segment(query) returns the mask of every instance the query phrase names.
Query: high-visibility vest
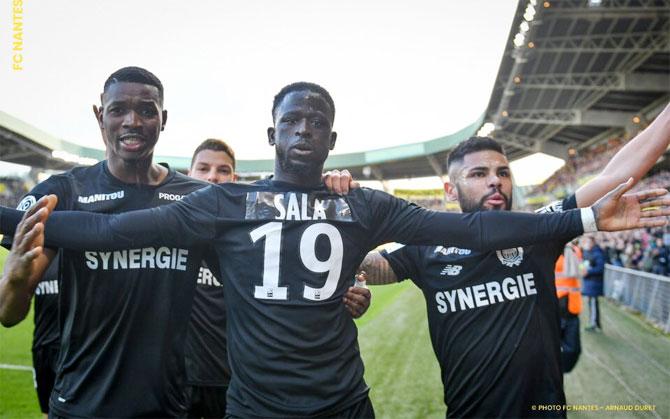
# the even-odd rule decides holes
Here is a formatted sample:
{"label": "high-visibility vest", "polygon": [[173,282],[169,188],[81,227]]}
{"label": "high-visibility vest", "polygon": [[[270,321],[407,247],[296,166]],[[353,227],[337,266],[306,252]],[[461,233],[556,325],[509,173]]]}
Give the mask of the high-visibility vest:
{"label": "high-visibility vest", "polygon": [[[555,282],[558,298],[568,297],[568,310],[571,314],[578,315],[581,311],[582,302],[580,285],[578,277],[578,266],[582,260],[582,255],[581,250],[577,247],[570,244],[566,246],[564,254],[559,257],[555,266]],[[566,252],[571,260],[566,263]]]}

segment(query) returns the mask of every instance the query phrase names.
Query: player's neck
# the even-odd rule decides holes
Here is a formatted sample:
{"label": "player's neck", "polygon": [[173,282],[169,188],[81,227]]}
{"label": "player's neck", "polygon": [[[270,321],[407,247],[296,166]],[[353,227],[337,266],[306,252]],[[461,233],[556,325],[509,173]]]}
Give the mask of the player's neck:
{"label": "player's neck", "polygon": [[142,160],[126,160],[113,158],[107,160],[108,169],[113,176],[125,183],[134,184],[157,185],[164,180],[168,173],[168,169],[160,165],[152,163],[152,159]]}
{"label": "player's neck", "polygon": [[301,172],[288,171],[281,169],[277,164],[275,168],[273,180],[296,185],[302,187],[318,187],[321,183],[321,178],[322,168],[317,171],[307,170],[307,169]]}

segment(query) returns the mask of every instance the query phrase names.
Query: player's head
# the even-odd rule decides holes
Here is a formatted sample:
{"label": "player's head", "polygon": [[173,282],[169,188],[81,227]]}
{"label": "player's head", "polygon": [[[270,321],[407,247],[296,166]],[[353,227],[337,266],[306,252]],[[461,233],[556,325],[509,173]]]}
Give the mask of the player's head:
{"label": "player's head", "polygon": [[276,152],[276,162],[275,167],[287,172],[296,173],[317,171],[321,173],[323,165],[330,151],[335,145],[337,134],[332,130],[335,113],[334,103],[329,93],[322,87],[314,83],[298,82],[286,86],[275,96],[272,111],[274,126],[268,129],[268,139],[270,145],[275,146]]}
{"label": "player's head", "polygon": [[447,161],[447,168],[450,181],[445,184],[445,190],[449,198],[458,201],[463,212],[470,212],[492,210],[510,210],[512,205],[512,178],[509,163],[500,144],[488,137],[472,137],[457,146],[450,154]]}
{"label": "player's head", "polygon": [[188,174],[189,176],[212,183],[216,183],[235,182],[237,178],[235,171],[235,157],[233,149],[223,140],[215,139],[207,139],[198,146],[194,152]]}
{"label": "player's head", "polygon": [[101,107],[97,115],[98,122],[107,148],[107,159],[119,158],[123,160],[142,160],[151,159],[155,145],[161,132],[164,128],[167,118],[167,112],[163,108],[163,86],[159,79],[149,71],[138,67],[124,67],[111,74],[105,82],[103,92],[101,96]]}
{"label": "player's head", "polygon": [[597,245],[596,241],[594,236],[590,235],[581,236],[580,243],[581,246],[584,251],[589,251]]}

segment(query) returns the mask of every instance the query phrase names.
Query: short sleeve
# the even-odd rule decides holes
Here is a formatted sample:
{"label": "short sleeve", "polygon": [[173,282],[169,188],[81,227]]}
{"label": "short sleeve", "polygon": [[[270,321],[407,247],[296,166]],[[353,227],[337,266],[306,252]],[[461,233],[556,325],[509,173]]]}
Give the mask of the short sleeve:
{"label": "short sleeve", "polygon": [[388,262],[399,281],[407,279],[411,279],[416,282],[419,279],[421,271],[421,254],[419,246],[409,246],[398,244],[390,247],[382,251],[381,254]]}

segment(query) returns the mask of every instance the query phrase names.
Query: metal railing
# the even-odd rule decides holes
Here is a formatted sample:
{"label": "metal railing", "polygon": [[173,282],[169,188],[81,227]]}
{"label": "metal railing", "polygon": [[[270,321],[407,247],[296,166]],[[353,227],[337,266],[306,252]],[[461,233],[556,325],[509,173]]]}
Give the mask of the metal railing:
{"label": "metal railing", "polygon": [[670,333],[670,277],[658,275],[636,270],[609,265],[605,265],[604,281],[604,294],[608,297],[640,312],[650,322],[657,325],[667,333]]}

